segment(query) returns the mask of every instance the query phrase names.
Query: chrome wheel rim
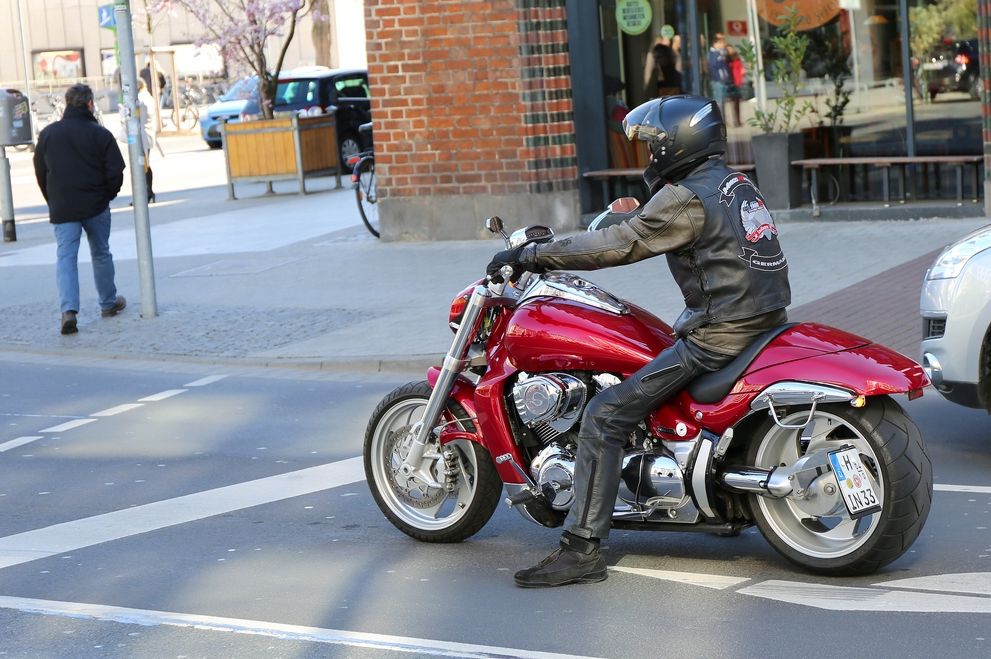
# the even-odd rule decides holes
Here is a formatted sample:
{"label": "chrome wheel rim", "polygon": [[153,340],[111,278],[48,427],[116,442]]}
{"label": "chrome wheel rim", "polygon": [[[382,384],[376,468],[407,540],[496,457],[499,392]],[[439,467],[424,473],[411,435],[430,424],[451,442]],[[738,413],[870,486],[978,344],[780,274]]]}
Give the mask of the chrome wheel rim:
{"label": "chrome wheel rim", "polygon": [[[466,513],[475,495],[477,466],[474,450],[449,445],[446,449],[453,452],[452,474],[453,490],[449,492],[444,487],[432,488],[399,473],[399,468],[408,451],[415,435],[415,429],[426,407],[427,400],[423,398],[401,400],[382,414],[372,436],[373,473],[379,494],[393,513],[406,524],[422,530],[443,530],[458,522]],[[444,474],[449,464],[434,444],[429,444],[423,459],[434,478],[443,485],[448,477]]]}
{"label": "chrome wheel rim", "polygon": [[[852,520],[844,507],[836,514],[818,517],[803,510],[800,504],[791,498],[774,499],[757,495],[756,503],[774,534],[793,549],[816,559],[832,559],[846,556],[863,545],[879,527],[883,511]],[[881,463],[870,444],[858,429],[839,416],[818,411],[805,431],[784,429],[776,425],[762,438],[756,457],[756,466],[770,468],[784,464],[790,466],[802,456],[821,451],[825,452],[851,444],[856,447],[868,472],[871,483],[880,500],[884,501],[884,484],[879,468]],[[807,411],[799,411],[781,420],[786,424],[798,424],[809,416]],[[807,443],[800,438],[804,435],[809,438]],[[833,478],[831,474],[826,474],[823,478]]]}

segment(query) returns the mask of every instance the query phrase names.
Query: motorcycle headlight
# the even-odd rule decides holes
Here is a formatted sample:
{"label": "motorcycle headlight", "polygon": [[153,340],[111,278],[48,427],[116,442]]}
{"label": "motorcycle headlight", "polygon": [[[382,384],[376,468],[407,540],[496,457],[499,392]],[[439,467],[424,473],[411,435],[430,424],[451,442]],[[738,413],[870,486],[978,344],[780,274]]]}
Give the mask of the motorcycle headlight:
{"label": "motorcycle headlight", "polygon": [[969,260],[979,253],[991,247],[991,227],[987,227],[975,232],[947,248],[937,259],[926,275],[926,280],[949,279],[957,277]]}

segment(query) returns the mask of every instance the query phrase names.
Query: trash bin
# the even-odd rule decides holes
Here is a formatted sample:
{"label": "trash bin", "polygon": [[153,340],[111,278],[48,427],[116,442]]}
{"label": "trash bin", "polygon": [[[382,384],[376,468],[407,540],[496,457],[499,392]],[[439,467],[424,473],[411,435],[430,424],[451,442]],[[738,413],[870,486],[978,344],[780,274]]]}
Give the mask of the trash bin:
{"label": "trash bin", "polygon": [[20,91],[12,89],[0,90],[0,146],[9,146],[32,143],[32,133],[29,100]]}

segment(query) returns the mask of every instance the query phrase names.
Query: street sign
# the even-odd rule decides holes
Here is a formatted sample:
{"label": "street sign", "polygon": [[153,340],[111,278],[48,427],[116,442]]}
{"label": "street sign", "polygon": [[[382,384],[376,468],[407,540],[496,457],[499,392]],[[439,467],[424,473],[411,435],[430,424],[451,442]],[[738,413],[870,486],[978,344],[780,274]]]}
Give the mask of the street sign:
{"label": "street sign", "polygon": [[98,6],[99,27],[112,30],[116,28],[116,19],[114,9],[114,5],[109,4]]}

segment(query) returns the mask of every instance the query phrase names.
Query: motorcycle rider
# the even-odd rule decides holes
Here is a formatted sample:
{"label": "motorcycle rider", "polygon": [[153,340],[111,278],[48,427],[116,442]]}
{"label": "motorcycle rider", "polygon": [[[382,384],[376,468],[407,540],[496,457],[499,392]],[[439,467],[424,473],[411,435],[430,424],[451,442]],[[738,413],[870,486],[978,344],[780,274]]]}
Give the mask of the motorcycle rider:
{"label": "motorcycle rider", "polygon": [[713,100],[688,94],[651,100],[629,112],[623,123],[627,137],[646,141],[652,157],[643,174],[651,197],[633,218],[616,225],[553,242],[529,245],[497,253],[486,270],[495,277],[506,264],[514,269],[514,278],[524,271],[537,272],[554,269],[590,270],[631,263],[662,254],[667,255],[668,267],[684,295],[686,307],[674,325],[677,342],[623,382],[601,391],[590,400],[580,424],[574,481],[574,504],[569,511],[559,548],[535,566],[515,573],[515,583],[522,587],[546,587],[603,581],[607,575],[605,561],[598,547],[608,534],[619,485],[624,448],[642,419],[698,376],[725,366],[761,333],[787,322],[786,307],[791,303],[786,261],[778,241],[776,227],[757,188],[747,177],[725,165],[726,128],[719,108]]}

